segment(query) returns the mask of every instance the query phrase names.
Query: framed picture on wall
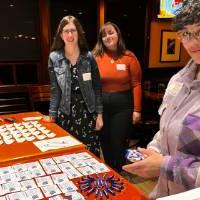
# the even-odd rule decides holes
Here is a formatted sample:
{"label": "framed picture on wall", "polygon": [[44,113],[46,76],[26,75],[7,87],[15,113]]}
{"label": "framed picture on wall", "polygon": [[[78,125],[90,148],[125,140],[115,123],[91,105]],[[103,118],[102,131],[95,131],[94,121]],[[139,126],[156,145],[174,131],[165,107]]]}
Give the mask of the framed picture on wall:
{"label": "framed picture on wall", "polygon": [[161,30],[161,37],[160,58],[160,62],[179,62],[180,60],[181,43],[179,39],[177,38],[176,33],[176,32],[169,30]]}

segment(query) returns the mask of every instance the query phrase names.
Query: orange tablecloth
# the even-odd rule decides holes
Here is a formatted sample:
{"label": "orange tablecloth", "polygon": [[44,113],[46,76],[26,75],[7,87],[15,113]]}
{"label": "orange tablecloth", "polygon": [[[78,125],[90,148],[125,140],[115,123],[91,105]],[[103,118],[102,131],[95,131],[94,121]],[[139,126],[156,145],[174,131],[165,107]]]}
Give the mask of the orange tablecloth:
{"label": "orange tablecloth", "polygon": [[[9,145],[4,143],[5,144],[0,145],[0,164],[3,163],[8,163],[14,160],[14,161],[18,162],[27,160],[31,158],[39,158],[45,155],[49,156],[53,154],[54,156],[59,153],[64,152],[71,152],[74,150],[79,149],[85,149],[85,145],[84,144],[78,145],[71,147],[52,150],[46,152],[42,152],[31,142],[25,141],[27,142],[19,143],[15,142]],[[61,137],[65,136],[70,135],[69,133],[64,130],[54,123],[47,123],[40,121],[39,121],[42,125],[46,126],[46,128],[50,130],[55,133],[56,133],[56,137]],[[22,122],[24,117],[30,117],[41,116],[42,114],[38,112],[26,112],[28,113],[23,113],[6,115],[2,115],[0,116],[1,118],[10,117],[14,118],[17,122]]]}
{"label": "orange tablecloth", "polygon": [[[142,191],[137,188],[132,184],[130,183],[119,174],[115,171],[112,168],[108,167],[111,171],[107,173],[107,176],[112,175],[114,175],[115,179],[120,178],[120,182],[121,180],[124,184],[124,188],[120,193],[116,192],[116,196],[109,195],[109,200],[148,200],[148,199]],[[85,151],[77,151],[80,152],[85,152],[89,153],[93,157],[99,161],[102,161],[93,154],[87,150],[83,150]],[[99,198],[95,198],[93,194],[84,198],[88,200],[101,199]],[[103,200],[106,199],[104,195],[104,197]]]}
{"label": "orange tablecloth", "polygon": [[[115,196],[109,195],[109,200],[148,200],[148,199],[143,193],[143,192],[138,189],[132,184],[130,183],[116,172],[110,168],[108,168],[112,171],[106,173],[106,177],[113,175],[115,179],[120,178],[120,182],[123,182],[124,189],[120,192],[115,192],[116,194]],[[71,153],[75,153],[86,152],[88,153],[94,158],[101,162],[101,160],[87,150],[73,149]],[[0,167],[11,166],[18,163],[18,160],[11,160],[9,163],[9,165],[4,163],[5,164],[0,163]],[[94,193],[92,193],[88,196],[83,196],[88,200],[100,199],[100,197],[96,198],[95,199]],[[29,162],[36,161],[40,160],[37,158],[33,158],[25,160],[19,163],[24,163]],[[73,183],[78,187],[79,186],[78,181],[81,179],[79,178],[74,178],[76,179],[72,179]],[[43,158],[50,158],[55,156],[53,153],[51,156],[47,155],[41,155],[40,159]],[[70,152],[66,153],[61,152],[56,155],[65,155],[70,154],[68,153]],[[106,199],[104,195],[102,200],[104,200]],[[94,175],[92,175],[90,176],[96,177],[95,173]],[[102,174],[99,174],[100,177],[102,177]],[[81,191],[79,190],[77,191],[81,193]],[[86,193],[82,193],[83,195]]]}

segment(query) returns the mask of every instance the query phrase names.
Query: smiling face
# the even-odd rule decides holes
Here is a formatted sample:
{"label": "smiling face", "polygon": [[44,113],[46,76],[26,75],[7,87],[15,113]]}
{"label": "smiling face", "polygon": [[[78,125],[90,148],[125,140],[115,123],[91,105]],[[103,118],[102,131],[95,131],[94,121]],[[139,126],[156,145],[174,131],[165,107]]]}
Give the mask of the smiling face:
{"label": "smiling face", "polygon": [[185,26],[185,29],[179,32],[181,35],[180,39],[181,39],[183,45],[187,51],[188,53],[194,61],[198,64],[200,64],[200,24],[192,24],[194,25],[189,25]]}
{"label": "smiling face", "polygon": [[108,50],[115,51],[117,49],[118,39],[118,34],[114,27],[111,25],[107,25],[104,27],[104,31],[102,33],[102,41],[104,45]]}
{"label": "smiling face", "polygon": [[69,23],[63,27],[63,29],[60,36],[61,36],[62,40],[64,41],[65,45],[77,45],[78,43],[78,33],[75,25],[71,22]]}

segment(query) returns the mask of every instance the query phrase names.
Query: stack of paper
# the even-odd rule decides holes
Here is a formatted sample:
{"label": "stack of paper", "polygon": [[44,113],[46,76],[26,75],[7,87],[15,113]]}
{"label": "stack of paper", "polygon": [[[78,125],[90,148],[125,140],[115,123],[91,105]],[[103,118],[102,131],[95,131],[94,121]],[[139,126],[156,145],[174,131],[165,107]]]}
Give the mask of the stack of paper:
{"label": "stack of paper", "polygon": [[74,138],[70,136],[65,136],[63,137],[58,137],[51,139],[39,141],[33,142],[34,146],[35,145],[43,152],[50,150],[64,148],[78,145],[83,144]]}

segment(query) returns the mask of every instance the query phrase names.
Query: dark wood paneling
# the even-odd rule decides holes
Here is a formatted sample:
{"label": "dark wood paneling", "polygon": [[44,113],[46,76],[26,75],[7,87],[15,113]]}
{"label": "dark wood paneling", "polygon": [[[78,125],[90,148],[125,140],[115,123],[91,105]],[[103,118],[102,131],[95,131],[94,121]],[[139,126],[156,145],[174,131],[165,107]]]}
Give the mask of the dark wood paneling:
{"label": "dark wood paneling", "polygon": [[48,73],[47,68],[49,51],[50,47],[50,40],[51,36],[50,34],[49,15],[49,9],[48,0],[39,0],[39,4],[40,22],[40,29],[41,47],[41,65],[38,72],[39,76],[39,83],[47,83],[48,81]]}

